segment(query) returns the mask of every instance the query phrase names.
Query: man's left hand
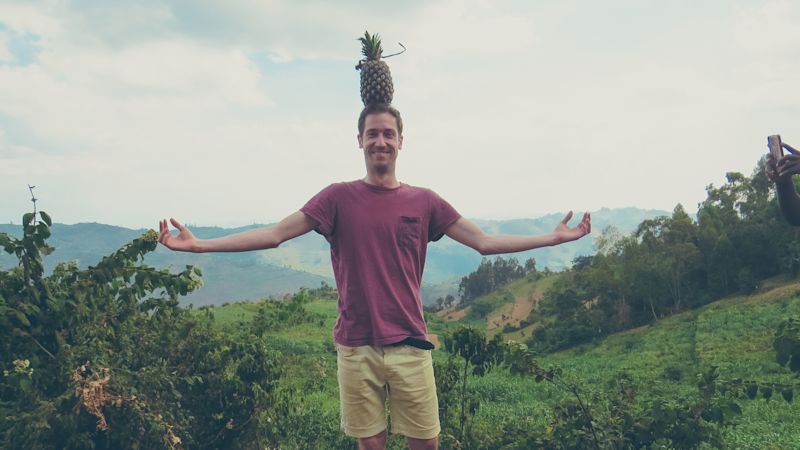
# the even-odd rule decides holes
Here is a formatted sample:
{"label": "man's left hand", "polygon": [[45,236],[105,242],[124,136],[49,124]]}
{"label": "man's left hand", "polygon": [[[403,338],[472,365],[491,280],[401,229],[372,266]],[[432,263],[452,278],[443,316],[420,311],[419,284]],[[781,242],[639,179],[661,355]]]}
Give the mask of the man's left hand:
{"label": "man's left hand", "polygon": [[584,213],[582,220],[576,227],[569,227],[568,222],[573,218],[573,213],[571,210],[560,223],[555,227],[554,234],[556,235],[560,242],[567,242],[577,240],[591,232],[591,218],[588,212]]}

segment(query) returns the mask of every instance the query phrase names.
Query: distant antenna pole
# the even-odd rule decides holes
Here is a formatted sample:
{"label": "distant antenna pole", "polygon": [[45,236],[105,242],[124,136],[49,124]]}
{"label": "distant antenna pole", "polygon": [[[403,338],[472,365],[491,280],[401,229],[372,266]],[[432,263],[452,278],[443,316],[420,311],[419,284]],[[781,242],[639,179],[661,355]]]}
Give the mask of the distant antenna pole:
{"label": "distant antenna pole", "polygon": [[33,189],[37,187],[35,186],[28,185],[29,190],[31,194],[31,200],[34,206],[33,211],[33,224],[36,224],[37,219],[36,218],[37,215],[36,204],[37,199],[34,194]]}

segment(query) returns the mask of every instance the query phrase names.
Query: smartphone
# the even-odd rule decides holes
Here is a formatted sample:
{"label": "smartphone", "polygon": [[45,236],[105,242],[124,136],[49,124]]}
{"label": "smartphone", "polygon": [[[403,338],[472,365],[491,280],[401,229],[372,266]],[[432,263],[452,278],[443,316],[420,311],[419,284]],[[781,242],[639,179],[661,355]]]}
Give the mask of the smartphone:
{"label": "smartphone", "polygon": [[771,135],[767,137],[768,141],[768,145],[770,153],[772,154],[776,161],[780,160],[784,155],[780,135]]}

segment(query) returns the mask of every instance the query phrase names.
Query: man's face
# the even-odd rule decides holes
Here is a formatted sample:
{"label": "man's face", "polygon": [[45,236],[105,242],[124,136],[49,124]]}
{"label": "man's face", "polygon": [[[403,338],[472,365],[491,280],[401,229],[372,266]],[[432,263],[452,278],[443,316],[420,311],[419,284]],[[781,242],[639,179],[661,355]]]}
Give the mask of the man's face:
{"label": "man's face", "polygon": [[359,147],[363,149],[365,158],[367,165],[375,168],[381,171],[387,170],[394,165],[398,152],[402,146],[402,136],[398,133],[396,118],[389,113],[369,114],[365,119],[363,135],[358,136]]}

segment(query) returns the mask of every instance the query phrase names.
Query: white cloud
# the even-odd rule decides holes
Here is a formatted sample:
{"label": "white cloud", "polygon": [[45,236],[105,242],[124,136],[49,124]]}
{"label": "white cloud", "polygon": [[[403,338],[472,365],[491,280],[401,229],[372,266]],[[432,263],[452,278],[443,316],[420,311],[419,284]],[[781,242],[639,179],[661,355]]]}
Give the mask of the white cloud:
{"label": "white cloud", "polygon": [[[32,65],[0,67],[0,151],[3,165],[2,192],[16,192],[17,185],[38,184],[59,206],[57,221],[95,220],[119,224],[146,225],[153,215],[170,214],[194,223],[227,225],[278,219],[300,207],[306,199],[330,182],[361,177],[364,167],[353,137],[358,106],[357,73],[351,67],[360,56],[357,40],[365,28],[382,33],[386,52],[394,52],[400,40],[409,51],[389,60],[397,89],[395,99],[408,124],[398,173],[403,181],[433,187],[468,216],[509,217],[574,208],[579,210],[628,205],[669,209],[679,201],[692,210],[709,182],[719,183],[727,170],[749,172],[763,149],[765,135],[781,131],[789,143],[800,117],[800,94],[795,85],[800,63],[799,9],[789,0],[698,6],[689,14],[679,5],[661,4],[653,12],[632,2],[558,4],[500,3],[485,0],[393,3],[256,1],[180,3],[151,0],[133,3],[82,2],[80,9],[64,2],[0,4],[0,21],[12,31],[36,36],[39,51]],[[251,55],[264,55],[258,66]]]}
{"label": "white cloud", "polygon": [[0,63],[9,63],[13,61],[13,56],[9,48],[9,38],[7,33],[0,31]]}
{"label": "white cloud", "polygon": [[36,64],[24,67],[0,67],[0,84],[15,87],[0,92],[0,112],[26,125],[33,134],[43,136],[63,149],[87,146],[106,146],[116,141],[137,139],[130,134],[162,132],[172,130],[181,131],[181,126],[198,120],[213,121],[223,119],[227,112],[239,108],[257,110],[268,108],[271,104],[257,68],[241,51],[207,48],[187,41],[158,41],[118,51],[106,48],[76,47],[66,41],[43,49]]}
{"label": "white cloud", "polygon": [[44,11],[41,7],[29,2],[19,2],[9,1],[0,4],[0,23],[2,23],[7,27],[20,33],[27,33],[35,35],[53,36],[60,32],[59,21]]}
{"label": "white cloud", "polygon": [[[735,35],[724,9],[714,17],[689,18],[675,23],[661,23],[659,16],[637,17],[634,22],[649,35],[630,34],[630,39],[609,49],[590,40],[605,27],[629,27],[628,23],[607,23],[600,16],[585,29],[568,26],[572,21],[559,9],[528,14],[528,24],[516,28],[499,13],[490,9],[480,12],[482,28],[470,27],[475,33],[462,32],[466,41],[487,37],[489,44],[442,68],[417,59],[400,70],[400,80],[408,82],[397,95],[409,118],[409,134],[414,133],[414,118],[426,128],[416,142],[422,149],[409,159],[425,183],[438,185],[470,215],[507,216],[517,211],[636,205],[668,209],[680,201],[691,210],[704,196],[704,187],[731,169],[749,173],[763,149],[763,138],[775,128],[788,129],[791,120],[798,121],[798,110],[780,117],[775,111],[764,112],[776,103],[796,104],[797,89],[789,91],[789,77],[796,71],[797,57],[787,59],[793,67],[777,77],[756,71],[774,59],[757,46],[746,52],[731,46]],[[797,22],[798,10],[783,2],[781,23]],[[508,57],[502,52],[491,53],[491,48],[507,41],[517,45]],[[534,30],[523,34],[520,42],[507,39],[508,30],[526,27]],[[574,34],[585,36],[570,49],[557,44]],[[520,202],[495,201],[510,193],[531,199]],[[441,30],[460,27],[443,19]],[[763,58],[751,58],[749,52],[757,52]],[[456,10],[454,21],[463,20]],[[405,64],[399,59],[393,67]]]}

